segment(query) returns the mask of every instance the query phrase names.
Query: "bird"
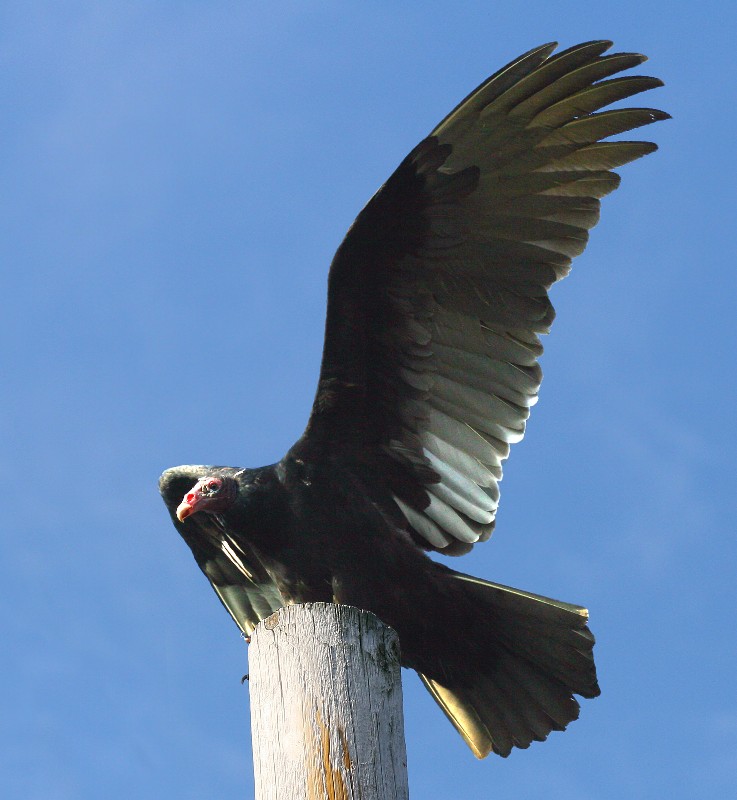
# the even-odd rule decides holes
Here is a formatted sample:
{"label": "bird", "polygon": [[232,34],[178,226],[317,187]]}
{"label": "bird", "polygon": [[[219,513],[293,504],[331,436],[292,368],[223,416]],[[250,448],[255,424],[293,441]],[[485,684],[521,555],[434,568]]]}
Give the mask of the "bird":
{"label": "bird", "polygon": [[159,488],[173,522],[227,611],[246,637],[265,618],[286,604],[316,602],[349,604],[373,613],[398,632],[402,666],[413,669],[477,758],[508,754],[563,729],[580,715],[578,699],[600,695],[593,655],[594,640],[585,608],[458,572],[438,560],[437,555],[460,556],[490,537],[496,521],[503,464],[513,444],[521,440],[541,383],[541,335],[548,334],[555,314],[547,290],[566,275],[599,218],[601,198],[618,188],[620,177],[612,170],[656,150],[655,143],[609,138],[670,117],[653,108],[608,106],[664,84],[658,78],[621,73],[647,60],[639,53],[608,53],[613,42],[597,39],[555,53],[557,42],[539,46],[513,60],[470,93],[404,159],[355,219],[330,264],[324,348],[315,399],[305,432],[278,463],[258,468],[186,465],[165,470]]}

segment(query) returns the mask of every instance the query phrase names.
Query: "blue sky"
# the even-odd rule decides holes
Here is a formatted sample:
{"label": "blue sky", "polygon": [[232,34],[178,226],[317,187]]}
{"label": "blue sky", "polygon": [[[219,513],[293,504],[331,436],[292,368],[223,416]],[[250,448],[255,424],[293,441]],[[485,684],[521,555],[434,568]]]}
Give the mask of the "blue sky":
{"label": "blue sky", "polygon": [[0,626],[3,697],[0,719],[0,772],[4,798],[53,800],[243,797],[252,796],[245,646],[166,517],[155,487],[161,469],[185,462],[257,466],[277,460],[302,431],[311,404],[321,352],[327,266],[350,221],[407,152],[476,84],[512,57],[542,42],[613,38],[619,49],[646,52],[652,60],[641,70],[668,83],[643,102],[669,111],[675,119],[647,130],[662,150],[622,170],[623,187],[604,202],[602,220],[569,279],[553,291],[558,318],[543,358],[545,381],[525,438],[508,461],[494,539],[454,566],[501,582],[587,605],[591,611],[602,697],[584,703],[581,718],[566,731],[509,758],[476,762],[410,672],[403,674],[411,792],[421,798],[502,797],[583,800],[726,797],[737,787],[737,714],[735,624],[735,311],[735,5],[726,3],[374,2],[29,2],[0,6],[0,266],[2,270],[0,468],[4,489],[0,543]]}

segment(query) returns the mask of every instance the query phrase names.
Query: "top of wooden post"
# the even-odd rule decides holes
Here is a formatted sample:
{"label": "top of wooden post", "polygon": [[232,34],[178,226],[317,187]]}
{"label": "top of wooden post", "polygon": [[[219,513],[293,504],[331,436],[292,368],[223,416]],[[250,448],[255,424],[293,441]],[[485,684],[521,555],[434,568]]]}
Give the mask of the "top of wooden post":
{"label": "top of wooden post", "polygon": [[395,632],[367,611],[348,606],[324,603],[287,606],[263,620],[253,632],[249,654],[249,663],[256,800],[403,800],[408,797],[398,637]]}

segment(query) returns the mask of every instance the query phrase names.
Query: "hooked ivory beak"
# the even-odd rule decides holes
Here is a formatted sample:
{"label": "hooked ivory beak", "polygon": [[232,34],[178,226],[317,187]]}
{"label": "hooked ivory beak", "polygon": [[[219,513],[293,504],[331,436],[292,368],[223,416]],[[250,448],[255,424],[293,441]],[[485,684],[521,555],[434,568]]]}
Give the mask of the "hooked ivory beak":
{"label": "hooked ivory beak", "polygon": [[194,507],[185,500],[177,507],[176,514],[178,520],[182,522],[195,511]]}

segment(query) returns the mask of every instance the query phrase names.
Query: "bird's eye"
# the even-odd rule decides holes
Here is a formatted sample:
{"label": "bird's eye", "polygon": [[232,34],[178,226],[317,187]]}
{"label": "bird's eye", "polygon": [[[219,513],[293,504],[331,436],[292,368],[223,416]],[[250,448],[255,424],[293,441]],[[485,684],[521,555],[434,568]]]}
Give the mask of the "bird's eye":
{"label": "bird's eye", "polygon": [[209,481],[206,485],[206,489],[211,492],[216,492],[220,487],[220,483],[216,480],[211,480],[213,481]]}

